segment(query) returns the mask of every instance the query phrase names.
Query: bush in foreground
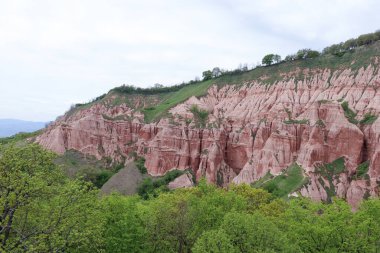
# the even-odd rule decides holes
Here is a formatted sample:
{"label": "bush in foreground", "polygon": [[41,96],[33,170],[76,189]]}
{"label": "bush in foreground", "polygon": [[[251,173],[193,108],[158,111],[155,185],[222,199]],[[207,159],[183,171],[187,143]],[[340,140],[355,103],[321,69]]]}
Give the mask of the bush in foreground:
{"label": "bush in foreground", "polygon": [[233,185],[227,189],[218,188],[201,180],[197,187],[157,193],[146,200],[139,196],[123,196],[115,194],[102,198],[91,184],[66,178],[53,162],[54,155],[35,145],[29,145],[24,147],[6,147],[0,158],[0,247],[2,252],[375,252],[380,250],[380,199],[364,200],[357,212],[352,212],[350,206],[343,200],[333,199],[331,204],[317,203],[305,198],[292,199],[288,201],[277,198],[265,190],[253,188],[247,185]]}

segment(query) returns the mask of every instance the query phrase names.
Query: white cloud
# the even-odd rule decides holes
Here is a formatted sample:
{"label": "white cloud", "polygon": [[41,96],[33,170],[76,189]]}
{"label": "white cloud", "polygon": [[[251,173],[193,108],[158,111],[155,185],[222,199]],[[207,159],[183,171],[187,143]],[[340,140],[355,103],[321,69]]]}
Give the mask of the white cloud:
{"label": "white cloud", "polygon": [[125,83],[146,86],[156,83],[173,84],[199,76],[202,70],[216,66],[232,69],[240,63],[257,63],[267,52],[276,52],[284,55],[305,47],[321,49],[326,45],[378,29],[380,17],[377,13],[380,4],[374,0],[323,0],[317,1],[295,0],[272,0],[260,1],[238,0],[196,0],[192,1],[178,0],[57,0],[53,1],[43,0],[0,0],[0,83],[1,89],[0,118],[15,118],[39,120],[50,120],[62,113],[70,106],[71,101],[82,102],[97,96],[118,85]]}

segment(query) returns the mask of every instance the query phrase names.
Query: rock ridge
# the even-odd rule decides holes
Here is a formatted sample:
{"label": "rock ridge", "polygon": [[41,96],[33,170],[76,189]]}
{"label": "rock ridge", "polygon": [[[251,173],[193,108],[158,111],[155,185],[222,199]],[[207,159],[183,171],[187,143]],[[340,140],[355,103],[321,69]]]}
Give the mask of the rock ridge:
{"label": "rock ridge", "polygon": [[[278,175],[291,164],[296,163],[302,167],[310,181],[299,190],[300,194],[318,200],[328,200],[331,194],[346,198],[350,204],[355,205],[363,198],[379,195],[380,169],[380,122],[377,118],[380,112],[380,68],[372,64],[355,72],[349,69],[332,71],[328,69],[314,70],[310,76],[301,80],[289,77],[270,85],[265,85],[258,81],[245,82],[241,85],[211,86],[206,96],[200,98],[192,97],[170,109],[169,115],[158,122],[148,124],[144,123],[144,115],[130,105],[122,104],[112,107],[106,102],[96,104],[61,117],[47,128],[42,135],[37,137],[37,142],[49,149],[60,154],[71,148],[98,158],[107,157],[120,160],[134,153],[145,157],[148,173],[155,176],[163,175],[171,169],[192,170],[198,181],[203,176],[209,181],[224,187],[231,183],[251,183],[261,178],[267,174]],[[332,163],[340,158],[344,163],[344,170],[327,179],[318,169],[324,164]],[[208,112],[207,125],[201,129],[190,109],[194,105]],[[358,177],[358,166],[366,161],[370,164],[364,176]],[[359,123],[371,115],[372,119],[369,123]],[[349,118],[347,108],[353,112],[355,118]],[[343,101],[348,104],[346,110],[342,105]]]}

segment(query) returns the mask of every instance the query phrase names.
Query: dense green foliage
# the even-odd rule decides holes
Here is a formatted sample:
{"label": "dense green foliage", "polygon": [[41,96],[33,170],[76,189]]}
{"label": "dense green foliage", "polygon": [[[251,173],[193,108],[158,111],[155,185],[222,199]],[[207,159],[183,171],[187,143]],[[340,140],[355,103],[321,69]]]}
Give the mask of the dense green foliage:
{"label": "dense green foliage", "polygon": [[54,155],[35,145],[29,145],[22,147],[11,146],[3,151],[0,160],[0,246],[3,252],[62,252],[66,251],[73,252],[96,251],[102,244],[102,218],[100,210],[100,205],[97,195],[97,191],[92,190],[91,184],[78,180],[70,180],[65,177],[60,169],[53,162]]}
{"label": "dense green foliage", "polygon": [[107,210],[112,210],[115,216],[108,214],[105,241],[112,242],[107,244],[107,252],[340,252],[374,252],[379,249],[380,231],[380,200],[371,200],[364,202],[357,213],[353,213],[344,201],[336,199],[330,204],[315,203],[306,199],[293,199],[289,203],[275,198],[263,190],[252,188],[246,185],[238,186],[233,186],[227,190],[217,188],[202,182],[198,187],[159,194],[155,199],[143,200],[133,197],[126,197],[113,195],[103,199],[103,203],[112,204]]}
{"label": "dense green foliage", "polygon": [[355,39],[350,39],[344,42],[342,42],[338,44],[334,44],[323,49],[323,54],[332,54],[341,57],[345,53],[350,51],[360,46],[367,45],[369,45],[379,40],[380,40],[380,30],[377,31],[373,33],[365,34],[361,35]]}
{"label": "dense green foliage", "polygon": [[[79,180],[68,179],[54,162],[54,155],[34,144],[21,147],[2,147],[2,155],[0,159],[0,242],[1,252],[176,252],[359,252],[375,252],[380,250],[380,200],[374,199],[364,201],[357,212],[352,212],[345,201],[333,198],[330,204],[318,203],[302,198],[292,199],[286,202],[263,190],[246,185],[233,185],[226,189],[218,188],[201,180],[197,187],[172,191],[159,191],[145,199],[139,196],[129,196],[113,195],[102,197],[89,184]],[[297,174],[297,169],[293,169],[288,174]],[[340,166],[338,160],[333,170]],[[173,178],[161,179],[166,182]]]}

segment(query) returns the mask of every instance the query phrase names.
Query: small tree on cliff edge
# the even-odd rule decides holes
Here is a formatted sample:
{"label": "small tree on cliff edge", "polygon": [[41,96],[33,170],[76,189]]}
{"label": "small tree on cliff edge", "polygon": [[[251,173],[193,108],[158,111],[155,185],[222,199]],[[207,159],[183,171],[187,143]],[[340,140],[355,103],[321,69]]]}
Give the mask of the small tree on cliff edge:
{"label": "small tree on cliff edge", "polygon": [[212,76],[212,71],[208,70],[207,70],[203,72],[202,75],[204,81],[212,79],[213,75]]}
{"label": "small tree on cliff edge", "polygon": [[276,54],[269,54],[265,56],[264,56],[262,60],[262,64],[268,66],[273,64],[274,63],[279,63],[281,60],[281,56]]}

